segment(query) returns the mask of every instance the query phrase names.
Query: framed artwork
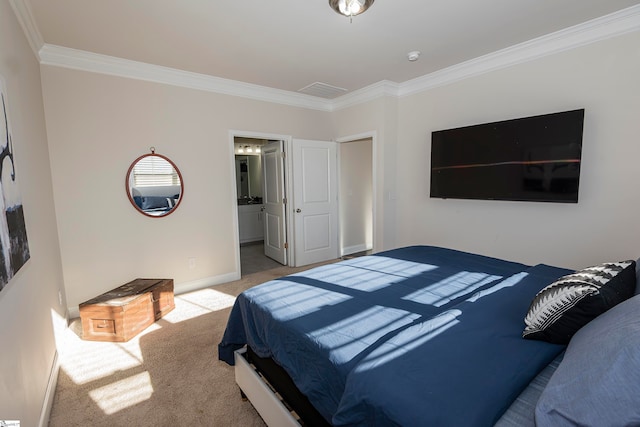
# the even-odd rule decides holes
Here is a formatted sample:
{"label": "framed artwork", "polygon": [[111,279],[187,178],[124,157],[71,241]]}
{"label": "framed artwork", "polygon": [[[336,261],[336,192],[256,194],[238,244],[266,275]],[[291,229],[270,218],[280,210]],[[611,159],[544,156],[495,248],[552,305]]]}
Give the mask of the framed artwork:
{"label": "framed artwork", "polygon": [[20,268],[27,262],[30,257],[21,196],[18,186],[13,147],[14,143],[9,118],[9,112],[6,87],[4,78],[0,75],[0,95],[1,99],[0,114],[0,291],[4,288]]}

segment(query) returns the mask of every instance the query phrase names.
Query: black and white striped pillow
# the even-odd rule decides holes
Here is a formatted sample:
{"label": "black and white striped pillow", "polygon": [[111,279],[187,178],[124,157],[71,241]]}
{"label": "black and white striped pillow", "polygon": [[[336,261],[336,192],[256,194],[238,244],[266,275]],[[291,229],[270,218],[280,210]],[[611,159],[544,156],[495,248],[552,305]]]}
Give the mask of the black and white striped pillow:
{"label": "black and white striped pillow", "polygon": [[558,344],[566,344],[577,331],[588,322],[612,307],[634,295],[636,283],[635,269],[636,261],[630,260],[620,262],[606,263],[584,269],[560,278],[540,291],[533,300],[525,318],[526,327],[523,332],[523,338],[546,341]]}

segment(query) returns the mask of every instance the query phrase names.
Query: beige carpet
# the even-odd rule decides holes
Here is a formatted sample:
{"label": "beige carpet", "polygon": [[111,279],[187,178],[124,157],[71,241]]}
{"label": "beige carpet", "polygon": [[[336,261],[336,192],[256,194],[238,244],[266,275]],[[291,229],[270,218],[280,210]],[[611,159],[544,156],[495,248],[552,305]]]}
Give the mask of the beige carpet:
{"label": "beige carpet", "polygon": [[49,426],[196,426],[264,426],[264,423],[250,403],[241,401],[239,389],[235,383],[233,368],[217,360],[217,345],[221,339],[231,307],[237,294],[254,285],[304,269],[280,268],[245,276],[241,280],[181,295],[175,297],[176,308],[144,331],[126,343],[111,343],[84,341],[80,338],[81,324],[79,319],[74,319],[63,337],[59,356],[61,366]]}

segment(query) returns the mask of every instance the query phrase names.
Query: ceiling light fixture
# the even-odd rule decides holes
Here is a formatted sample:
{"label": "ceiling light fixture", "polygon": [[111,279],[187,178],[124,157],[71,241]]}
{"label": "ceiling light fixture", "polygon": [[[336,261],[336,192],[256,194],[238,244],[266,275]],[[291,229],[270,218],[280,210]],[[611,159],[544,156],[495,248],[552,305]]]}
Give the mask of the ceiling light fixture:
{"label": "ceiling light fixture", "polygon": [[374,0],[329,0],[330,7],[340,14],[349,17],[351,23],[353,17],[362,13],[366,11],[374,2]]}

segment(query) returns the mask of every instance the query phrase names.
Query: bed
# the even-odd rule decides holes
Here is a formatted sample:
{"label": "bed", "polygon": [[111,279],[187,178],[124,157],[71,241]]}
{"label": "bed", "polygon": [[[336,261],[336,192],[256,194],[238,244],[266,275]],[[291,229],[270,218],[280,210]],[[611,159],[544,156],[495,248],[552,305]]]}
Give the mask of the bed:
{"label": "bed", "polygon": [[134,196],[133,199],[136,205],[144,212],[150,215],[154,215],[161,216],[172,210],[177,204],[180,194],[176,194],[168,197],[162,196]]}
{"label": "bed", "polygon": [[[259,396],[242,380],[237,381],[268,424],[283,424],[268,414],[273,405],[281,405],[285,412],[293,412],[291,419],[304,425],[520,425],[527,419],[533,425],[532,409],[541,393],[532,392],[546,389],[546,382],[560,363],[567,343],[538,338],[523,339],[524,319],[543,289],[574,272],[568,269],[540,264],[533,266],[450,249],[430,246],[411,246],[322,266],[265,283],[243,292],[233,306],[223,338],[218,347],[218,358],[239,369],[255,371],[255,377],[268,384]],[[633,284],[624,283],[626,293],[608,302],[614,306],[634,294],[636,281],[635,261],[619,269],[629,282],[628,271],[632,271]]]}

